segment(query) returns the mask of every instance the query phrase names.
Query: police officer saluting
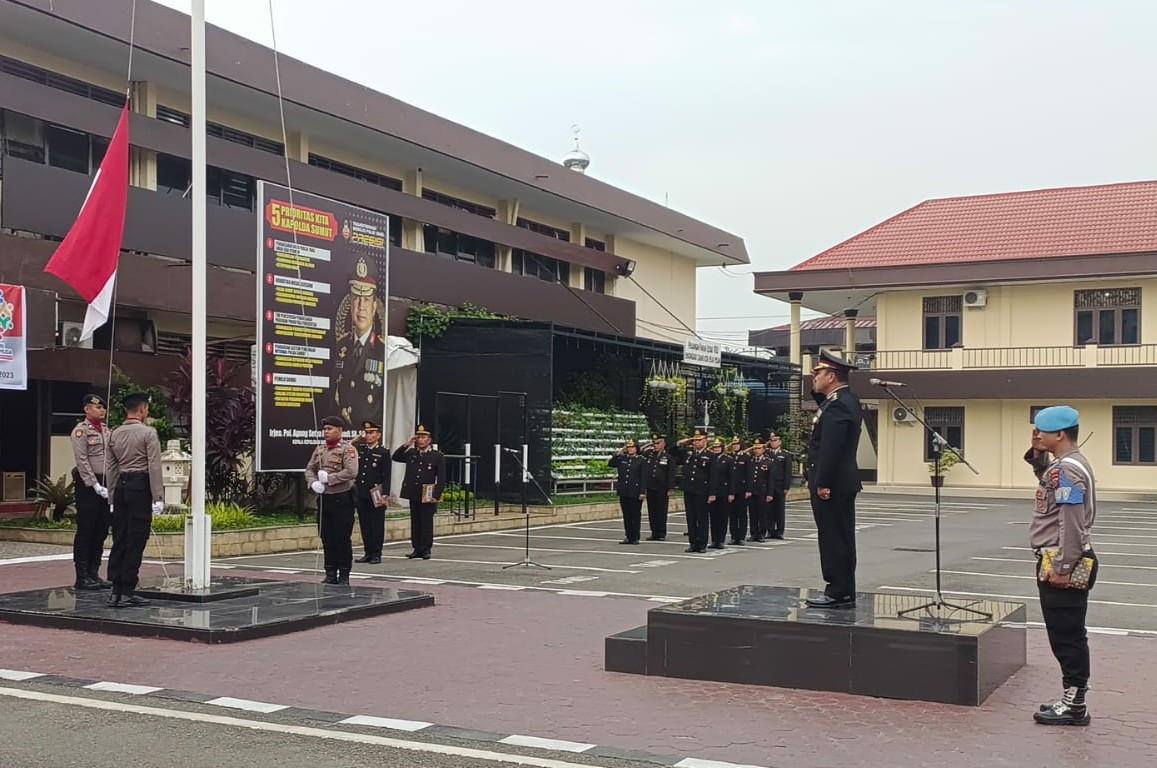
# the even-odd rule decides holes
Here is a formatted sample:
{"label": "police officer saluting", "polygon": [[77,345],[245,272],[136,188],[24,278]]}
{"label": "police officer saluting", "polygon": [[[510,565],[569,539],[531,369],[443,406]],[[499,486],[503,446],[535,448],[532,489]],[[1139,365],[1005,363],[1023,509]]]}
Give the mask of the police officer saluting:
{"label": "police officer saluting", "polygon": [[689,537],[689,546],[685,551],[691,553],[704,553],[707,547],[709,534],[709,512],[708,501],[712,466],[716,457],[706,450],[707,435],[697,429],[692,437],[679,441],[675,448],[684,466],[682,485]]}
{"label": "police officer saluting", "polygon": [[364,435],[352,441],[358,452],[358,475],[356,481],[356,506],[364,550],[363,556],[355,561],[361,563],[380,564],[384,539],[386,509],[390,492],[391,458],[387,450],[380,445],[381,435],[381,425],[367,419],[362,426]]}
{"label": "police officer saluting", "polygon": [[348,585],[352,559],[352,534],[355,504],[353,490],[359,469],[358,450],[343,438],[344,421],[341,417],[327,416],[321,421],[324,443],[316,447],[306,467],[305,475],[310,487],[319,497],[319,525],[322,542],[325,574],[322,584]]}
{"label": "police officer saluting", "polygon": [[646,498],[650,531],[649,541],[664,541],[667,534],[669,499],[676,480],[677,455],[672,455],[674,449],[668,449],[665,436],[655,432],[651,437],[652,443],[642,452],[646,465]]}
{"label": "police officer saluting", "polygon": [[638,454],[636,440],[628,439],[621,450],[609,459],[608,464],[619,471],[616,489],[619,499],[626,537],[619,543],[629,545],[639,545],[640,536],[642,503],[645,496],[646,470],[646,460]]}
{"label": "police officer saluting", "polygon": [[819,405],[808,447],[809,474],[808,479],[813,516],[817,527],[822,576],[827,585],[822,596],[805,600],[810,607],[850,608],[855,606],[855,571],[857,562],[855,536],[855,498],[862,488],[857,461],[858,444],[862,425],[862,413],[859,399],[848,387],[849,372],[856,368],[824,349],[813,371],[812,387]]}
{"label": "police officer saluting", "polygon": [[148,606],[150,601],[133,594],[139,582],[139,571],[146,545],[151,533],[152,516],[164,510],[164,495],[159,438],[154,428],[146,424],[149,408],[149,395],[145,393],[132,393],[123,398],[126,420],[110,434],[107,471],[112,503],[113,543],[107,571],[112,584],[112,593],[108,603],[111,608]]}
{"label": "police officer saluting", "polygon": [[432,436],[421,424],[407,443],[399,447],[393,454],[393,461],[405,464],[406,468],[400,496],[410,501],[411,542],[413,550],[407,557],[411,559],[430,559],[434,535],[434,516],[443,493],[446,479],[445,459],[441,452],[431,447]]}
{"label": "police officer saluting", "polygon": [[73,545],[73,554],[76,579],[73,587],[78,590],[98,590],[111,587],[111,583],[100,579],[99,572],[104,546],[111,524],[106,473],[106,462],[109,432],[104,424],[108,405],[100,395],[88,394],[83,399],[83,408],[86,418],[75,427],[70,438],[75,464],[72,473],[76,488],[77,528]]}

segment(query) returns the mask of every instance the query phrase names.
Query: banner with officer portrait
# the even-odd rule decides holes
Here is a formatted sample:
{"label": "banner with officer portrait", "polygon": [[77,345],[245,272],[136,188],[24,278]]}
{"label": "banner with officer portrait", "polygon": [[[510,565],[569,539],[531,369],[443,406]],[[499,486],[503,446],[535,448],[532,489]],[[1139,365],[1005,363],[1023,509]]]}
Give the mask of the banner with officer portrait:
{"label": "banner with officer portrait", "polygon": [[354,430],[364,421],[385,422],[388,272],[388,219],[387,215],[265,182],[259,182],[258,311],[255,380],[257,384],[257,471],[303,471],[314,447],[323,439],[319,421],[326,416],[339,416]]}

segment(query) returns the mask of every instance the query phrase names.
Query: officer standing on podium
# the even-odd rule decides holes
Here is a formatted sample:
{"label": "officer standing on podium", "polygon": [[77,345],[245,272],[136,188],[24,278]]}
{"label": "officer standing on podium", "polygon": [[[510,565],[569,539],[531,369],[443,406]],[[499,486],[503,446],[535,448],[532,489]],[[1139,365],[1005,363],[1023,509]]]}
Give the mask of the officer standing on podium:
{"label": "officer standing on podium", "polygon": [[822,576],[827,584],[822,596],[805,600],[808,606],[823,608],[852,608],[855,604],[856,545],[855,540],[855,498],[862,488],[857,461],[858,444],[862,425],[862,413],[859,399],[848,387],[849,372],[857,368],[824,349],[819,355],[819,363],[813,368],[812,388],[819,404],[808,446],[808,480],[813,516],[817,527]]}
{"label": "officer standing on podium", "polygon": [[358,452],[358,475],[355,482],[356,507],[364,551],[363,556],[354,561],[359,563],[380,564],[384,539],[386,509],[390,492],[391,472],[391,457],[387,450],[381,446],[381,425],[371,420],[367,420],[362,423],[363,435],[352,441]]}
{"label": "officer standing on podium", "polygon": [[76,578],[74,589],[90,591],[111,587],[111,583],[100,579],[99,572],[105,542],[111,525],[106,474],[106,459],[110,432],[104,424],[108,404],[97,394],[87,394],[82,400],[86,418],[76,426],[70,439],[75,462],[72,474],[74,481],[77,512],[77,527],[73,545],[73,554]]}

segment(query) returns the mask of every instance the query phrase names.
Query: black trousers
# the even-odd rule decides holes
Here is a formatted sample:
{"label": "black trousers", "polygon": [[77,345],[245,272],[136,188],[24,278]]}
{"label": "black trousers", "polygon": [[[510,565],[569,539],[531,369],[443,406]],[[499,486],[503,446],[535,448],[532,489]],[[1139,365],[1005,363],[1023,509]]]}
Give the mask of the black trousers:
{"label": "black trousers", "polygon": [[122,595],[131,593],[139,584],[139,572],[147,542],[151,534],[152,510],[152,497],[148,473],[132,472],[120,474],[114,494],[112,521],[113,542],[108,563],[108,579],[112,582],[114,591]]}
{"label": "black trousers", "polygon": [[619,501],[623,520],[626,539],[633,542],[639,541],[640,537],[642,505],[642,500],[637,496],[620,496]]}
{"label": "black trousers", "polygon": [[705,549],[708,543],[709,529],[709,510],[706,495],[684,492],[684,501],[689,537],[689,546],[693,549]]}
{"label": "black trousers", "polygon": [[716,501],[709,504],[710,535],[712,543],[724,543],[727,533],[730,505],[726,496],[717,496]]}
{"label": "black trousers", "polygon": [[847,597],[855,595],[856,546],[855,541],[855,494],[839,494],[836,490],[828,500],[820,499],[815,488],[810,488],[813,515],[818,531],[818,541],[822,576],[826,583],[825,594],[831,597]]}
{"label": "black trousers", "polygon": [[[89,571],[94,573],[98,571],[102,559],[104,546],[112,523],[108,500],[101,497],[91,488],[78,481],[76,486],[77,527],[73,545],[74,564],[86,564]],[[98,475],[97,479],[99,483],[104,484],[104,478]]]}
{"label": "black trousers", "polygon": [[750,499],[745,498],[743,494],[737,494],[734,500],[729,503],[729,524],[731,537],[735,541],[743,541],[747,535],[748,525],[748,510]]}
{"label": "black trousers", "polygon": [[375,507],[372,498],[358,496],[356,504],[357,515],[365,554],[370,557],[381,557],[384,540],[386,507]]}
{"label": "black trousers", "polygon": [[766,522],[766,527],[767,535],[783,536],[785,532],[786,508],[786,490],[776,490],[772,492],[772,497],[767,514],[768,518]]}
{"label": "black trousers", "polygon": [[646,496],[648,519],[651,535],[657,538],[665,538],[667,534],[667,528],[670,493],[668,489],[647,489]]}
{"label": "black trousers", "polygon": [[1051,649],[1061,668],[1063,685],[1067,687],[1087,688],[1091,669],[1090,656],[1085,625],[1089,593],[1095,582],[1099,568],[1095,554],[1090,551],[1085,554],[1093,557],[1095,563],[1091,576],[1088,590],[1063,588],[1058,588],[1038,580],[1038,589],[1043,617]]}
{"label": "black trousers", "polygon": [[769,504],[766,500],[767,492],[763,491],[753,492],[752,497],[748,501],[751,537],[755,539],[765,538],[768,534],[768,514]]}
{"label": "black trousers", "polygon": [[437,503],[420,503],[410,499],[410,510],[411,542],[414,552],[420,555],[431,553],[434,537],[434,516],[437,509]]}
{"label": "black trousers", "polygon": [[352,491],[339,492],[341,493],[325,494],[319,497],[319,525],[323,548],[323,561],[326,570],[342,570],[349,571],[352,567],[352,543],[351,539],[354,521],[355,502]]}

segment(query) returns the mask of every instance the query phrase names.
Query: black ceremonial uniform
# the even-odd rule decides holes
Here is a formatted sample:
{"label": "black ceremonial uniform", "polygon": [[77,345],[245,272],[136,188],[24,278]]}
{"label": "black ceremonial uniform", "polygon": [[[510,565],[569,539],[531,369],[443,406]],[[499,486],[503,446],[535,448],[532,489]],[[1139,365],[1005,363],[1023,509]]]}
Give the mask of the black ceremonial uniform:
{"label": "black ceremonial uniform", "polygon": [[769,524],[769,511],[771,504],[768,499],[772,494],[772,479],[773,461],[766,453],[760,456],[752,456],[749,463],[749,486],[752,495],[750,499],[751,541],[763,541],[768,534]]}
{"label": "black ceremonial uniform", "polygon": [[788,452],[782,450],[771,452],[767,454],[772,463],[770,488],[772,497],[771,505],[766,523],[765,535],[775,539],[783,539],[785,532],[786,504],[787,493],[791,486],[792,468],[795,460],[793,455]]}
{"label": "black ceremonial uniform", "polygon": [[709,488],[709,498],[713,497],[714,501],[709,502],[709,519],[711,543],[711,547],[717,549],[723,548],[727,530],[730,507],[728,497],[730,493],[732,469],[734,464],[734,456],[729,454],[719,454],[715,458],[710,471]]}
{"label": "black ceremonial uniform", "polygon": [[709,531],[708,526],[709,513],[707,499],[709,495],[710,477],[711,468],[715,461],[715,456],[706,449],[698,450],[679,447],[678,450],[684,464],[682,487],[689,534],[689,552],[705,552],[708,542]]}
{"label": "black ceremonial uniform", "polygon": [[340,414],[348,424],[359,424],[367,420],[379,423],[382,419],[385,375],[385,361],[386,349],[382,339],[375,331],[371,331],[364,343],[348,332],[338,337],[336,344],[334,399]]}
{"label": "black ceremonial uniform", "polygon": [[383,497],[390,494],[391,458],[389,452],[380,445],[372,447],[363,443],[357,443],[359,473],[355,482],[356,506],[365,555],[360,561],[375,564],[380,562],[384,540],[386,507],[375,505],[372,494],[372,489],[378,487]]}
{"label": "black ceremonial uniform", "polygon": [[664,540],[667,535],[668,510],[671,491],[675,486],[678,452],[672,447],[661,451],[651,447],[642,453],[646,463],[646,495],[648,518],[651,534],[649,540]]}
{"label": "black ceremonial uniform", "polygon": [[608,464],[618,469],[618,478],[616,488],[619,498],[626,536],[622,543],[631,544],[638,544],[640,539],[642,500],[645,490],[647,463],[643,456],[618,453],[609,459]]}
{"label": "black ceremonial uniform", "polygon": [[396,450],[392,457],[393,461],[405,464],[406,468],[400,495],[410,501],[411,543],[413,547],[413,556],[429,559],[431,553],[434,535],[434,516],[438,505],[438,501],[422,502],[422,485],[434,484],[433,498],[440,500],[444,490],[446,474],[444,454],[432,447],[422,451],[414,447],[403,445]]}
{"label": "black ceremonial uniform", "polygon": [[[862,423],[862,413],[859,398],[845,386],[831,392],[822,402],[814,423],[808,446],[808,482],[814,518],[817,526],[822,575],[826,583],[825,595],[837,599],[854,599],[856,558],[855,531],[855,498],[862,489],[857,462],[857,452]],[[821,499],[816,491],[822,488],[831,489],[830,499]]]}
{"label": "black ceremonial uniform", "polygon": [[750,463],[754,457],[744,451],[733,454],[729,495],[733,498],[729,502],[729,524],[733,544],[743,544],[748,528],[748,509],[750,492],[749,477]]}

